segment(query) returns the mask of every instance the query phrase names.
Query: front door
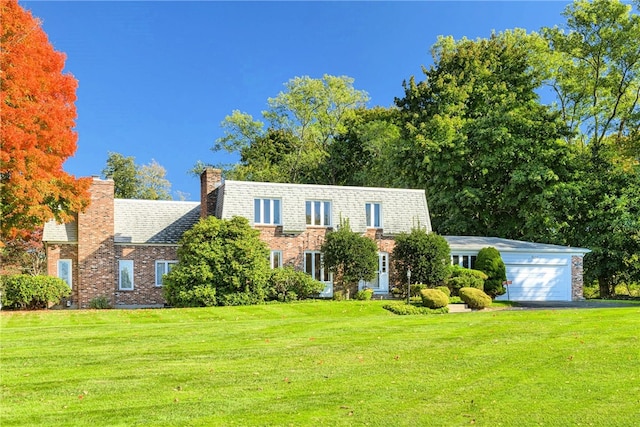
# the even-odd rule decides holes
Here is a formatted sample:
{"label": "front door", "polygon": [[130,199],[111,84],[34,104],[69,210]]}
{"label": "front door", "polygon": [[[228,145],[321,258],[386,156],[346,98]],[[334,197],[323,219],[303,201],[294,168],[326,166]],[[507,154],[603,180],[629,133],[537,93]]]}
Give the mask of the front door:
{"label": "front door", "polygon": [[379,260],[378,265],[378,269],[374,277],[371,281],[367,282],[361,282],[361,288],[367,287],[373,289],[375,293],[388,293],[389,275],[389,254],[386,252],[379,252],[378,255]]}

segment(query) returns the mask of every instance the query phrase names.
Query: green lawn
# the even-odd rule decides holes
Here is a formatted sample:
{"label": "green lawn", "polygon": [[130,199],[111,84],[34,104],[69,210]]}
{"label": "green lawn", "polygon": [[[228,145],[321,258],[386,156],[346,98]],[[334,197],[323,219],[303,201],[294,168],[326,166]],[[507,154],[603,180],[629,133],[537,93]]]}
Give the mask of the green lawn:
{"label": "green lawn", "polygon": [[515,426],[633,426],[640,425],[640,306],[633,305],[628,308],[494,311],[424,316],[397,316],[385,311],[378,300],[196,309],[12,312],[1,313],[1,425],[85,425],[150,425],[293,426],[307,425],[434,426],[450,425]]}

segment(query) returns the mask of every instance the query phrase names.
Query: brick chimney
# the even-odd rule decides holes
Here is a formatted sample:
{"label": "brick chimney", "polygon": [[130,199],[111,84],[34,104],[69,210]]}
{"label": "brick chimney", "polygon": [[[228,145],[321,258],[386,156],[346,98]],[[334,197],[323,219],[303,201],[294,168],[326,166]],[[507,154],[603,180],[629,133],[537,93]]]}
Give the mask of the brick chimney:
{"label": "brick chimney", "polygon": [[94,177],[90,188],[91,202],[86,211],[78,215],[78,269],[79,273],[78,282],[78,308],[87,308],[94,297],[107,296],[113,305],[113,297],[117,284],[115,270],[114,221],[114,181],[110,179],[104,180]]}
{"label": "brick chimney", "polygon": [[201,175],[201,218],[205,218],[210,215],[215,215],[217,199],[217,190],[222,183],[222,172],[220,169],[210,168],[206,168]]}

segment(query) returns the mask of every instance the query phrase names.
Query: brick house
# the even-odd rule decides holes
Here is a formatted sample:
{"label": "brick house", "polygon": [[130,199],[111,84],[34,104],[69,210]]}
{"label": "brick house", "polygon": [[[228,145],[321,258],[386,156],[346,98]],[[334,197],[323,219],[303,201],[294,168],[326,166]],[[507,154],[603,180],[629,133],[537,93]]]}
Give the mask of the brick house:
{"label": "brick house", "polygon": [[[114,199],[114,181],[94,178],[91,190],[91,203],[86,212],[78,214],[76,221],[66,224],[46,223],[43,235],[46,250],[48,274],[64,278],[72,287],[72,295],[62,303],[64,307],[87,308],[94,297],[105,296],[113,307],[159,307],[165,304],[162,294],[162,277],[176,261],[179,238],[202,217],[210,215],[225,219],[240,215],[247,218],[270,248],[270,262],[273,268],[287,265],[306,272],[327,285],[320,296],[329,297],[333,294],[332,277],[322,266],[321,246],[327,232],[340,224],[341,219],[348,219],[352,230],[371,237],[378,246],[378,270],[374,280],[360,285],[369,287],[379,294],[387,294],[394,283],[404,280],[395,277],[390,261],[395,235],[419,226],[431,232],[431,223],[424,190],[376,188],[235,181],[222,179],[220,169],[206,169],[201,176],[201,202],[154,201]],[[491,243],[522,256],[510,271],[519,272],[513,284],[515,289],[522,277],[528,289],[538,289],[535,298],[579,299],[582,291],[582,256],[589,250],[492,238],[446,237],[452,249],[452,262],[471,267],[477,251]],[[554,292],[546,292],[548,283],[554,283]],[[521,298],[534,294],[523,292]]]}
{"label": "brick house", "polygon": [[327,232],[348,217],[352,229],[374,239],[379,248],[379,269],[375,280],[361,285],[372,287],[378,293],[388,293],[392,274],[389,257],[394,245],[393,235],[419,226],[431,231],[430,219],[424,190],[393,189],[252,182],[221,180],[221,170],[208,169],[201,175],[201,202],[157,201],[114,199],[114,181],[94,178],[91,188],[91,203],[86,212],[78,214],[76,221],[66,224],[46,223],[43,235],[46,250],[48,274],[64,278],[72,287],[72,294],[62,306],[86,308],[94,297],[106,296],[113,307],[161,307],[165,302],[162,296],[162,277],[177,260],[177,247],[181,235],[202,217],[213,215],[225,219],[237,216],[247,217],[271,250],[270,261],[273,267],[289,265],[306,272],[327,285],[321,296],[332,297],[331,275],[322,268],[320,248]]}

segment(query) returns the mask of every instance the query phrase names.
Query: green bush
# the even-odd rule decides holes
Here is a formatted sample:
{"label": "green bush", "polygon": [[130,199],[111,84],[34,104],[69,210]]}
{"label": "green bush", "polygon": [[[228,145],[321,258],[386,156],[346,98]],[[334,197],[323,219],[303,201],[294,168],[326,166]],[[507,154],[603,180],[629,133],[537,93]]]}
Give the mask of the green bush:
{"label": "green bush", "polygon": [[469,308],[476,309],[482,309],[487,307],[491,305],[492,301],[491,297],[484,292],[476,288],[466,287],[460,289],[459,292],[460,298],[466,303]]}
{"label": "green bush", "polygon": [[93,309],[107,309],[111,308],[110,304],[110,300],[105,295],[101,296],[95,297],[90,300],[89,307]]}
{"label": "green bush", "polygon": [[392,258],[395,270],[401,279],[406,281],[408,268],[410,268],[412,281],[416,283],[425,283],[433,286],[442,284],[449,274],[450,256],[450,248],[445,238],[434,233],[428,233],[424,228],[415,228],[409,233],[401,233],[397,236]]}
{"label": "green bush", "polygon": [[421,296],[423,305],[428,308],[435,309],[445,307],[449,304],[449,298],[445,293],[440,290],[436,289],[423,289],[421,292]]}
{"label": "green bush", "polygon": [[464,301],[458,296],[451,296],[449,300],[449,304],[464,304]]}
{"label": "green bush", "polygon": [[451,290],[446,286],[437,286],[435,289],[439,290],[444,293],[447,297],[450,297],[451,295]]}
{"label": "green bush", "polygon": [[449,289],[451,289],[453,295],[458,295],[459,289],[465,287],[471,287],[484,290],[485,280],[489,277],[481,271],[469,269],[458,265],[454,265],[450,267],[450,272],[451,276],[446,280],[446,284]]}
{"label": "green bush", "polygon": [[476,259],[475,268],[485,273],[488,277],[484,285],[484,291],[492,298],[504,294],[506,290],[503,283],[506,279],[506,267],[498,250],[492,247],[488,247],[480,250]]}
{"label": "green bush", "polygon": [[71,289],[64,280],[55,277],[47,276],[34,276],[21,274],[15,275],[0,276],[0,291],[2,295],[2,306],[15,309],[42,309],[47,308],[49,304],[58,304],[62,298],[69,296],[71,293]]}
{"label": "green bush", "polygon": [[297,271],[290,267],[273,269],[270,279],[270,284],[269,299],[274,299],[283,302],[309,298],[317,295],[324,290],[325,285],[303,272]]}
{"label": "green bush", "polygon": [[346,299],[346,296],[344,291],[340,290],[334,290],[333,295],[333,300],[338,301],[342,301]]}
{"label": "green bush", "polygon": [[371,300],[373,295],[373,290],[369,288],[365,288],[356,292],[354,299],[359,300]]}
{"label": "green bush", "polygon": [[436,309],[432,309],[425,307],[410,305],[399,303],[391,303],[383,306],[383,308],[395,314],[400,315],[416,315],[439,314],[445,314],[449,312],[448,307],[444,307]]}
{"label": "green bush", "polygon": [[168,304],[179,307],[198,306],[253,304],[264,302],[267,297],[271,272],[269,265],[269,249],[259,237],[260,231],[253,228],[246,218],[236,217],[226,220],[210,216],[201,220],[192,228],[183,234],[178,251],[178,262],[163,279],[163,294]]}

